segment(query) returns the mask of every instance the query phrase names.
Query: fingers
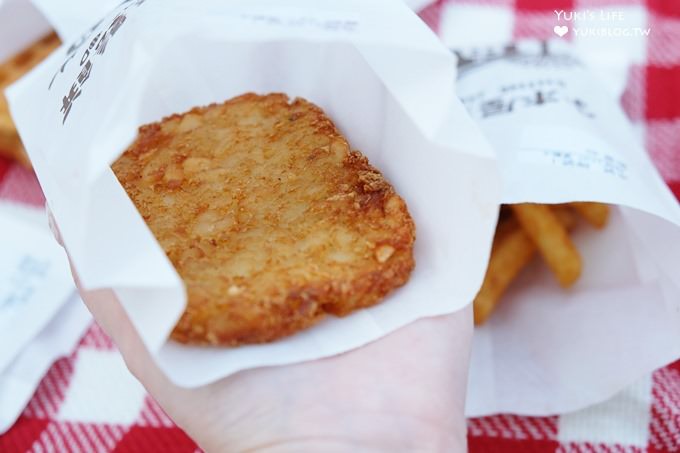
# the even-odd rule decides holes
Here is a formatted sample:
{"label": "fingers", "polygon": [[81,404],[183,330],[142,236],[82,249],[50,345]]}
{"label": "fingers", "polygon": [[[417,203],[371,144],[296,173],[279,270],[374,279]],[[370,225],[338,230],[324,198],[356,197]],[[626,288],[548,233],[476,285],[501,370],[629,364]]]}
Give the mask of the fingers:
{"label": "fingers", "polygon": [[51,231],[54,236],[55,240],[63,247],[64,246],[60,231],[49,206],[50,205],[46,205],[46,212],[48,220],[48,224]]}
{"label": "fingers", "polygon": [[[103,330],[109,335],[117,346],[129,370],[144,386],[166,410],[176,404],[175,399],[181,394],[180,390],[170,382],[154,361],[113,290],[109,289],[85,290],[82,286],[67,249],[65,249],[75,284],[85,304]],[[58,226],[48,206],[47,213],[49,226],[55,238],[60,245],[64,246]]]}
{"label": "fingers", "polygon": [[129,370],[145,387],[157,399],[167,398],[168,389],[174,387],[160,369],[149,352],[113,290],[109,289],[83,290],[72,266],[72,272],[82,298],[89,310],[102,328],[112,339],[117,346]]}
{"label": "fingers", "polygon": [[178,387],[169,380],[159,367],[139,335],[114,292],[108,288],[103,290],[81,291],[81,297],[96,320],[117,346],[128,369],[163,408],[180,426],[186,426],[186,421],[185,413],[190,401],[190,391]]}

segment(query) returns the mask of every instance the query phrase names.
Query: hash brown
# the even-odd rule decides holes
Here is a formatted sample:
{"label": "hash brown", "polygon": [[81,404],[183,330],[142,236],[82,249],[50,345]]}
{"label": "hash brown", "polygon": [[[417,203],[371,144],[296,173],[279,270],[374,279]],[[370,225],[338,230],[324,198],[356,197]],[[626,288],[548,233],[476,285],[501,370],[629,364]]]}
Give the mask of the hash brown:
{"label": "hash brown", "polygon": [[285,94],[260,95],[249,93],[230,100],[167,117],[160,122],[141,127],[137,139],[111,167],[185,283],[188,296],[187,308],[171,335],[174,340],[184,343],[232,346],[273,341],[313,325],[328,314],[343,316],[359,308],[371,306],[407,281],[414,266],[413,250],[415,227],[404,200],[360,152],[354,151],[322,109],[301,98],[290,101]]}
{"label": "hash brown", "polygon": [[5,89],[41,62],[54,50],[60,45],[60,41],[55,33],[51,33],[41,39],[8,60],[0,64],[0,155],[16,160],[26,167],[30,167],[30,163],[11,117],[6,99],[3,94]]}

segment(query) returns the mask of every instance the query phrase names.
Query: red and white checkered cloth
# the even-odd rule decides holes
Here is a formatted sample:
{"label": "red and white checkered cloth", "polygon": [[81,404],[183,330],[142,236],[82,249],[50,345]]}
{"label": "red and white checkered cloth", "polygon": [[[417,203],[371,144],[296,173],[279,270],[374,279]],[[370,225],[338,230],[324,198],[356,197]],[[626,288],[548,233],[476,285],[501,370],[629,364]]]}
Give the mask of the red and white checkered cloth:
{"label": "red and white checkered cloth", "polygon": [[[198,448],[163,412],[129,373],[114,346],[98,326],[93,324],[71,355],[56,362],[41,383],[30,403],[13,428],[0,438],[0,452],[49,452],[53,451],[120,452],[196,452]],[[552,38],[555,21],[554,9],[569,11],[584,9],[622,9],[652,31],[631,61],[621,101],[626,111],[644,137],[647,149],[675,194],[680,198],[680,0],[457,0],[435,2],[420,13],[421,17],[436,30],[440,31],[444,22],[466,15],[474,20],[472,29],[483,30],[491,25],[510,39],[521,37]],[[679,361],[644,377],[609,401],[574,413],[551,417],[528,417],[501,415],[469,419],[468,438],[471,452],[661,452],[680,451],[680,365]],[[33,173],[0,158],[0,198],[40,207],[44,201]]]}

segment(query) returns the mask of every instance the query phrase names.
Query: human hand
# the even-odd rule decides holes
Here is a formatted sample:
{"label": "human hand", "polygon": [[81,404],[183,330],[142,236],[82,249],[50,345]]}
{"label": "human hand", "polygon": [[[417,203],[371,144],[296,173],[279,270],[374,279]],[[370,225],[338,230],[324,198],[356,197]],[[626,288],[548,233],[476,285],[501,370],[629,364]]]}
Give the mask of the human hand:
{"label": "human hand", "polygon": [[471,307],[450,315],[419,320],[371,344],[334,357],[287,366],[267,367],[243,371],[206,386],[194,389],[181,388],[170,382],[155,363],[113,292],[109,290],[83,291],[74,273],[81,296],[97,321],[116,343],[129,369],[176,423],[207,451],[405,451],[465,451],[466,425],[463,413],[472,329]]}

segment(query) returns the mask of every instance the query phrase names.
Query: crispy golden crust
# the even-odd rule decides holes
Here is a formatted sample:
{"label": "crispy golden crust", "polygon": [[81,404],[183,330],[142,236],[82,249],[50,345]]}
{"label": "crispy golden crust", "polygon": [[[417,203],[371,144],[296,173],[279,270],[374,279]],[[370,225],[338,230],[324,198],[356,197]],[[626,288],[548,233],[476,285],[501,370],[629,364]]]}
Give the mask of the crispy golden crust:
{"label": "crispy golden crust", "polygon": [[285,94],[257,95],[249,93],[223,103],[193,110],[141,128],[137,140],[111,167],[188,287],[188,307],[171,335],[178,342],[223,345],[234,345],[272,341],[312,325],[328,314],[343,316],[359,308],[371,306],[407,281],[414,266],[412,250],[416,231],[404,201],[359,151],[351,151],[347,142],[320,108],[300,98],[290,102]]}
{"label": "crispy golden crust", "polygon": [[0,156],[7,157],[18,161],[27,167],[31,166],[11,117],[7,103],[3,94],[5,89],[42,61],[55,49],[61,44],[56,34],[51,33],[0,65]]}

